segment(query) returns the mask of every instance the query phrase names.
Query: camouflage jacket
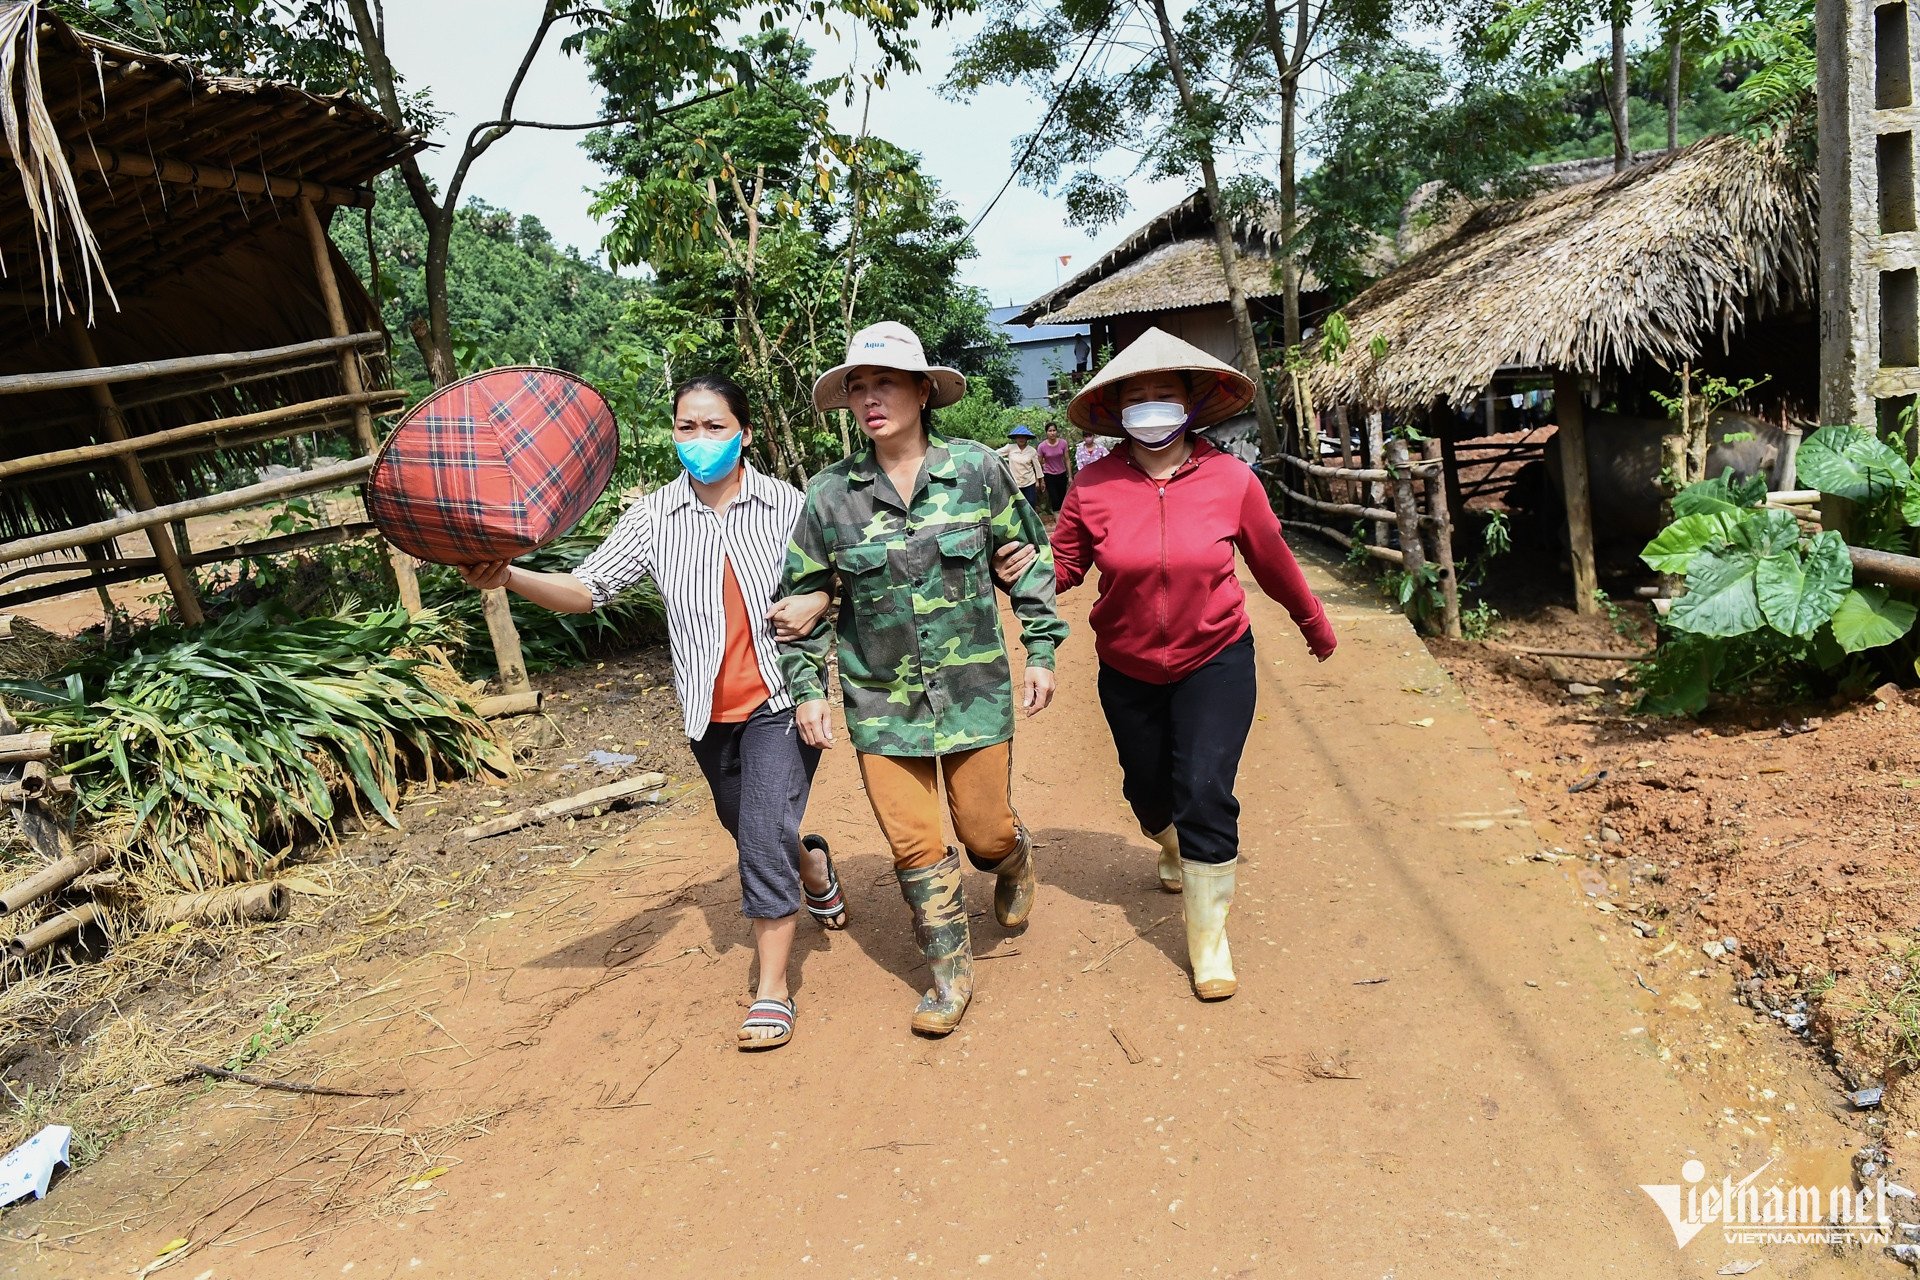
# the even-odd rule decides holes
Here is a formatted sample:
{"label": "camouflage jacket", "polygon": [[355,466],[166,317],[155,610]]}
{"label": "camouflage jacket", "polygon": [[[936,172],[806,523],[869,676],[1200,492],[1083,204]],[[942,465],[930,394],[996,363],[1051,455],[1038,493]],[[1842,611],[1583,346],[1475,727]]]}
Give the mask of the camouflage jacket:
{"label": "camouflage jacket", "polygon": [[[868,447],[813,477],[789,550],[781,594],[830,591],[836,571],[842,584],[837,648],[847,724],[855,749],[868,754],[915,757],[938,756],[1005,742],[1014,734],[1014,692],[990,566],[990,555],[1003,544],[1021,542],[1040,548],[1040,556],[1009,593],[1029,665],[1051,668],[1068,626],[1055,613],[1053,559],[1042,520],[1016,490],[1004,462],[982,445],[934,436],[910,501],[903,502]],[[781,666],[796,703],[821,698],[831,632],[824,624],[805,640],[782,645]]]}

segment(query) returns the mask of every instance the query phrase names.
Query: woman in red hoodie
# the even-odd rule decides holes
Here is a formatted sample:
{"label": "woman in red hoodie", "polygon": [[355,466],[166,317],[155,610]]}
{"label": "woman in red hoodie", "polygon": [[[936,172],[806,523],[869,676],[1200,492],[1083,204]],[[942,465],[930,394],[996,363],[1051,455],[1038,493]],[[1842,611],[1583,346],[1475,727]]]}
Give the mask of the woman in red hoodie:
{"label": "woman in red hoodie", "polygon": [[1107,365],[1071,401],[1067,416],[1085,432],[1127,438],[1129,444],[1083,469],[1068,492],[1051,537],[1058,593],[1077,587],[1093,568],[1100,572],[1099,596],[1089,615],[1100,665],[1098,690],[1123,771],[1123,793],[1145,833],[1162,849],[1158,875],[1164,890],[1182,894],[1194,991],[1201,1000],[1227,999],[1237,990],[1226,933],[1239,853],[1236,771],[1254,716],[1257,683],[1253,638],[1234,555],[1237,549],[1262,589],[1286,607],[1317,660],[1328,658],[1337,644],[1330,624],[1287,545],[1263,487],[1251,468],[1194,433],[1245,410],[1253,399],[1253,383],[1236,369],[1157,329],[1150,329]]}

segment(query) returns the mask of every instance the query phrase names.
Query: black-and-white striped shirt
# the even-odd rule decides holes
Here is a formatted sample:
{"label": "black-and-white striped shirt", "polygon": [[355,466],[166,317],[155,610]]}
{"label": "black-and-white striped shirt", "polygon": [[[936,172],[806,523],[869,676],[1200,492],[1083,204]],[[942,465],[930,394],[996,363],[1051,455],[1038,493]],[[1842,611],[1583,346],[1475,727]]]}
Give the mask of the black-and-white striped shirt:
{"label": "black-and-white striped shirt", "polygon": [[714,686],[726,644],[724,565],[730,561],[753,625],[752,641],[759,668],[771,696],[766,706],[777,711],[793,706],[778,663],[778,648],[764,613],[776,596],[790,538],[805,497],[791,486],[747,466],[739,494],[722,514],[699,502],[685,473],[631,506],[602,544],[572,572],[590,589],[596,608],[644,578],[654,578],[663,599],[668,628],[675,688],[683,707],[687,735],[698,740],[710,725]]}

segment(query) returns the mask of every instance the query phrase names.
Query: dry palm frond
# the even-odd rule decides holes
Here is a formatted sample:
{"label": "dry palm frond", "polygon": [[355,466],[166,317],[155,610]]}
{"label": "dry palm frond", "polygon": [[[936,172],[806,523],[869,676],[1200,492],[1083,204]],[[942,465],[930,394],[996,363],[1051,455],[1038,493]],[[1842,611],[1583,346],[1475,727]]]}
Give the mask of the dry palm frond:
{"label": "dry palm frond", "polygon": [[[52,319],[76,310],[70,295],[66,256],[75,257],[73,271],[85,289],[87,323],[93,323],[94,276],[118,308],[98,243],[84,211],[64,146],[46,105],[40,71],[38,43],[41,12],[37,0],[28,0],[0,9],[0,133],[17,170],[41,262],[42,303]],[[8,274],[8,265],[0,259],[0,275]]]}
{"label": "dry palm frond", "polygon": [[1320,402],[1418,409],[1442,398],[1460,405],[1479,393],[1503,366],[1591,373],[1651,360],[1674,364],[1697,357],[1710,339],[1726,343],[1743,323],[1810,303],[1816,287],[1815,181],[1779,139],[1756,144],[1739,137],[1714,137],[1623,173],[1480,210],[1449,238],[1365,290],[1345,309],[1352,342],[1338,362],[1315,371],[1312,381]]}

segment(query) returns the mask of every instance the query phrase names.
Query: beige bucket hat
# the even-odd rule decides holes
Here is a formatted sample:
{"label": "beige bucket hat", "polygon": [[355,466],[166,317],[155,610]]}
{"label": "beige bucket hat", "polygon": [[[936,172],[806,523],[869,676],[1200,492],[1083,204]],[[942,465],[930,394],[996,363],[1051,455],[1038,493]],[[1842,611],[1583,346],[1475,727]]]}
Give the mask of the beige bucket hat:
{"label": "beige bucket hat", "polygon": [[967,379],[954,368],[929,365],[920,339],[910,328],[897,322],[880,322],[855,333],[850,341],[845,362],[827,371],[814,383],[813,396],[815,407],[823,412],[848,407],[846,380],[851,371],[861,366],[875,366],[926,375],[933,384],[928,407],[939,408],[956,403],[966,395]]}
{"label": "beige bucket hat", "polygon": [[1142,374],[1177,372],[1186,374],[1193,393],[1189,404],[1191,429],[1201,429],[1244,411],[1254,400],[1254,382],[1235,367],[1158,328],[1150,328],[1103,367],[1070,401],[1067,412],[1070,421],[1087,432],[1122,437],[1118,396],[1122,382]]}

